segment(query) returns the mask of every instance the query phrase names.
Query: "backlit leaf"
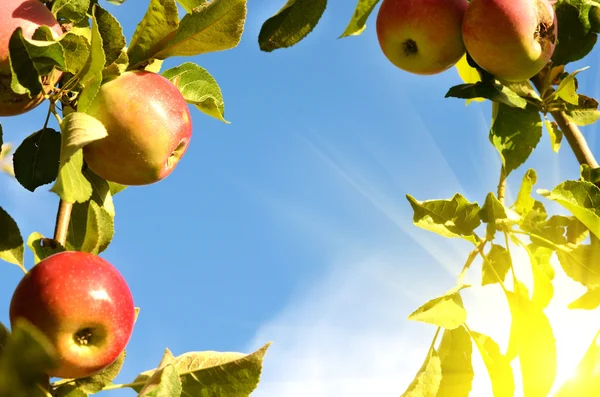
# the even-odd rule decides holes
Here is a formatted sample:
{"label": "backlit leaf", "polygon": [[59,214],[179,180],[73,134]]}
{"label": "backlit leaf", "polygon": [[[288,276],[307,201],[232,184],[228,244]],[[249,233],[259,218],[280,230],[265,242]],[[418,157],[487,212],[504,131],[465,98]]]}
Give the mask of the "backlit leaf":
{"label": "backlit leaf", "polygon": [[460,327],[453,330],[445,330],[438,351],[441,362],[442,378],[440,386],[436,397],[468,397],[471,390],[474,374],[472,363],[472,342],[469,334],[464,327]]}
{"label": "backlit leaf", "polygon": [[354,12],[351,20],[343,33],[340,38],[356,35],[360,35],[364,31],[366,27],[366,22],[373,10],[380,0],[358,0],[358,3]]}
{"label": "backlit leaf", "polygon": [[439,389],[442,378],[441,360],[436,350],[432,348],[429,352],[422,366],[411,383],[401,397],[435,397]]}
{"label": "backlit leaf", "polygon": [[462,299],[459,291],[469,286],[464,285],[450,290],[441,296],[431,300],[414,311],[408,318],[410,320],[428,323],[451,330],[459,327],[465,323],[467,317],[467,313],[463,305]]}
{"label": "backlit leaf", "polygon": [[493,393],[493,397],[513,397],[515,389],[514,377],[511,365],[509,359],[505,356],[501,354],[499,346],[489,336],[472,331],[469,332],[482,357],[488,372],[492,385]]}

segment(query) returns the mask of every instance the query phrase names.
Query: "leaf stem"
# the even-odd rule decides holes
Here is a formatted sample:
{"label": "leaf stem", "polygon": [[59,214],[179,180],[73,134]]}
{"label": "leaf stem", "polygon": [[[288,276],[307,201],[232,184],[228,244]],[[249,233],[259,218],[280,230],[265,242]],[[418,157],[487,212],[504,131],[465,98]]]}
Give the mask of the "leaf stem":
{"label": "leaf stem", "polygon": [[61,199],[59,203],[54,234],[54,239],[64,247],[66,244],[67,233],[71,215],[72,209],[73,204],[65,201]]}
{"label": "leaf stem", "polygon": [[135,382],[124,384],[114,384],[108,385],[102,388],[102,391],[108,390],[112,390],[124,388],[132,388],[136,386],[144,386],[146,383],[146,381],[137,381],[139,382]]}
{"label": "leaf stem", "polygon": [[472,250],[469,254],[461,272],[458,278],[458,284],[461,284],[465,277],[467,272],[475,259],[479,253],[481,253],[488,241],[485,237],[484,237],[477,246],[477,247]]}
{"label": "leaf stem", "polygon": [[[566,138],[574,154],[581,165],[586,164],[593,168],[598,168],[599,165],[586,140],[579,127],[568,119],[563,111],[554,110],[550,112]],[[542,74],[538,74],[531,79],[531,80],[540,93],[545,93],[545,95],[550,95],[555,91],[544,78]],[[547,70],[546,74],[549,74],[550,70]]]}
{"label": "leaf stem", "polygon": [[506,183],[506,176],[507,178],[505,167],[503,164],[501,167],[499,182],[497,190],[497,196],[500,203],[504,205],[505,201]]}

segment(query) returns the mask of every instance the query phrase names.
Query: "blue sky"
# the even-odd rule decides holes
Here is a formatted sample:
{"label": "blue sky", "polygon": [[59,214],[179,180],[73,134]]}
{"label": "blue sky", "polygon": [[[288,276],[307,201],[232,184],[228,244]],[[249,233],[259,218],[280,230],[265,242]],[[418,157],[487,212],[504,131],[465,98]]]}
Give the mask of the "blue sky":
{"label": "blue sky", "polygon": [[[437,76],[415,76],[399,70],[385,59],[377,42],[373,14],[362,36],[338,40],[354,9],[354,1],[331,0],[318,28],[296,47],[268,53],[259,52],[257,37],[262,23],[282,6],[283,0],[250,0],[245,32],[238,49],[189,59],[209,70],[222,87],[228,126],[192,109],[194,130],[190,148],[172,175],[156,185],[128,189],[116,196],[116,237],[102,256],[120,269],[129,284],[141,313],[128,349],[128,358],[118,382],[126,382],[158,363],[166,346],[175,354],[205,350],[250,352],[269,341],[274,342],[266,357],[262,383],[253,397],[399,396],[423,361],[435,327],[407,321],[406,316],[422,303],[452,287],[470,248],[465,242],[444,239],[412,226],[412,211],[404,196],[407,192],[421,200],[451,197],[456,191],[481,204],[487,192],[496,190],[500,159],[488,140],[490,104],[466,104],[459,99],[443,99],[448,88],[461,82],[454,68]],[[36,231],[51,235],[58,199],[45,185],[32,194],[1,174],[0,204],[16,219],[24,236]],[[566,286],[548,312],[558,323],[557,336],[571,334],[581,345],[559,345],[560,366],[574,365],[600,325],[599,319],[585,313],[568,313],[563,307],[581,291],[559,273],[558,280]],[[526,168],[538,169],[538,187],[550,189],[563,179],[578,177],[578,165],[565,144],[559,154],[552,153],[546,133],[527,165],[510,175],[508,200],[515,194]],[[497,291],[492,287],[465,291],[470,327],[493,336],[504,346],[506,309]],[[42,126],[45,110],[43,106],[23,116],[1,119],[5,141],[19,141]],[[6,324],[11,294],[23,273],[16,267],[4,263],[0,285],[0,320]],[[146,8],[131,0],[119,7],[104,4],[122,23],[129,39]],[[588,64],[592,67],[578,76],[582,93],[598,96],[598,51],[594,51],[587,60],[570,66],[571,70]],[[595,126],[584,129],[593,150],[598,151]],[[475,386],[489,394],[485,376],[478,376]],[[110,397],[134,395],[132,390],[102,393]],[[184,59],[169,59],[163,69],[182,63]]]}

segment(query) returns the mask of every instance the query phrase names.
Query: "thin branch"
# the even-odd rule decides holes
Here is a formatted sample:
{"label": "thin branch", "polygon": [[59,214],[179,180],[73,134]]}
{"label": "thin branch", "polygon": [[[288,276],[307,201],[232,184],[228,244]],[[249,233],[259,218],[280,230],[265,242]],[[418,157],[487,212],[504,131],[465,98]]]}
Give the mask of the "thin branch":
{"label": "thin branch", "polygon": [[54,234],[54,239],[64,247],[66,245],[66,241],[69,223],[70,223],[71,213],[73,204],[65,201],[61,199],[59,205],[57,216],[55,229]]}
{"label": "thin branch", "polygon": [[[563,111],[550,111],[551,114],[563,133],[575,155],[581,165],[586,164],[593,168],[598,168],[599,165],[579,127],[568,119]],[[555,90],[546,82],[545,82],[543,77],[538,74],[531,79],[533,83],[541,94],[542,91],[546,95],[551,95]]]}
{"label": "thin branch", "polygon": [[504,205],[505,201],[506,183],[506,173],[504,165],[502,165],[500,173],[500,175],[497,193],[497,197],[500,202]]}

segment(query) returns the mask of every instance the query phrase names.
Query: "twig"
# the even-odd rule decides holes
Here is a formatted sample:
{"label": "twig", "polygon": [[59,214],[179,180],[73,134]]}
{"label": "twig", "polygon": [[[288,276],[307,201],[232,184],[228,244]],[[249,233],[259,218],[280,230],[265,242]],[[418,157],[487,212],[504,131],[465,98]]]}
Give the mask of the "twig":
{"label": "twig", "polygon": [[66,244],[67,233],[71,215],[72,208],[73,204],[60,199],[59,206],[57,214],[55,230],[54,235],[54,240],[61,244],[64,247]]}
{"label": "twig", "polygon": [[[580,164],[582,165],[586,164],[593,168],[598,168],[599,165],[579,127],[568,119],[563,111],[550,111],[551,114],[563,133]],[[544,95],[551,95],[555,90],[545,82],[543,77],[538,74],[531,79],[531,80],[540,93],[544,91]]]}
{"label": "twig", "polygon": [[506,184],[506,173],[504,165],[501,166],[500,176],[497,193],[497,197],[500,202],[504,205],[505,200]]}

